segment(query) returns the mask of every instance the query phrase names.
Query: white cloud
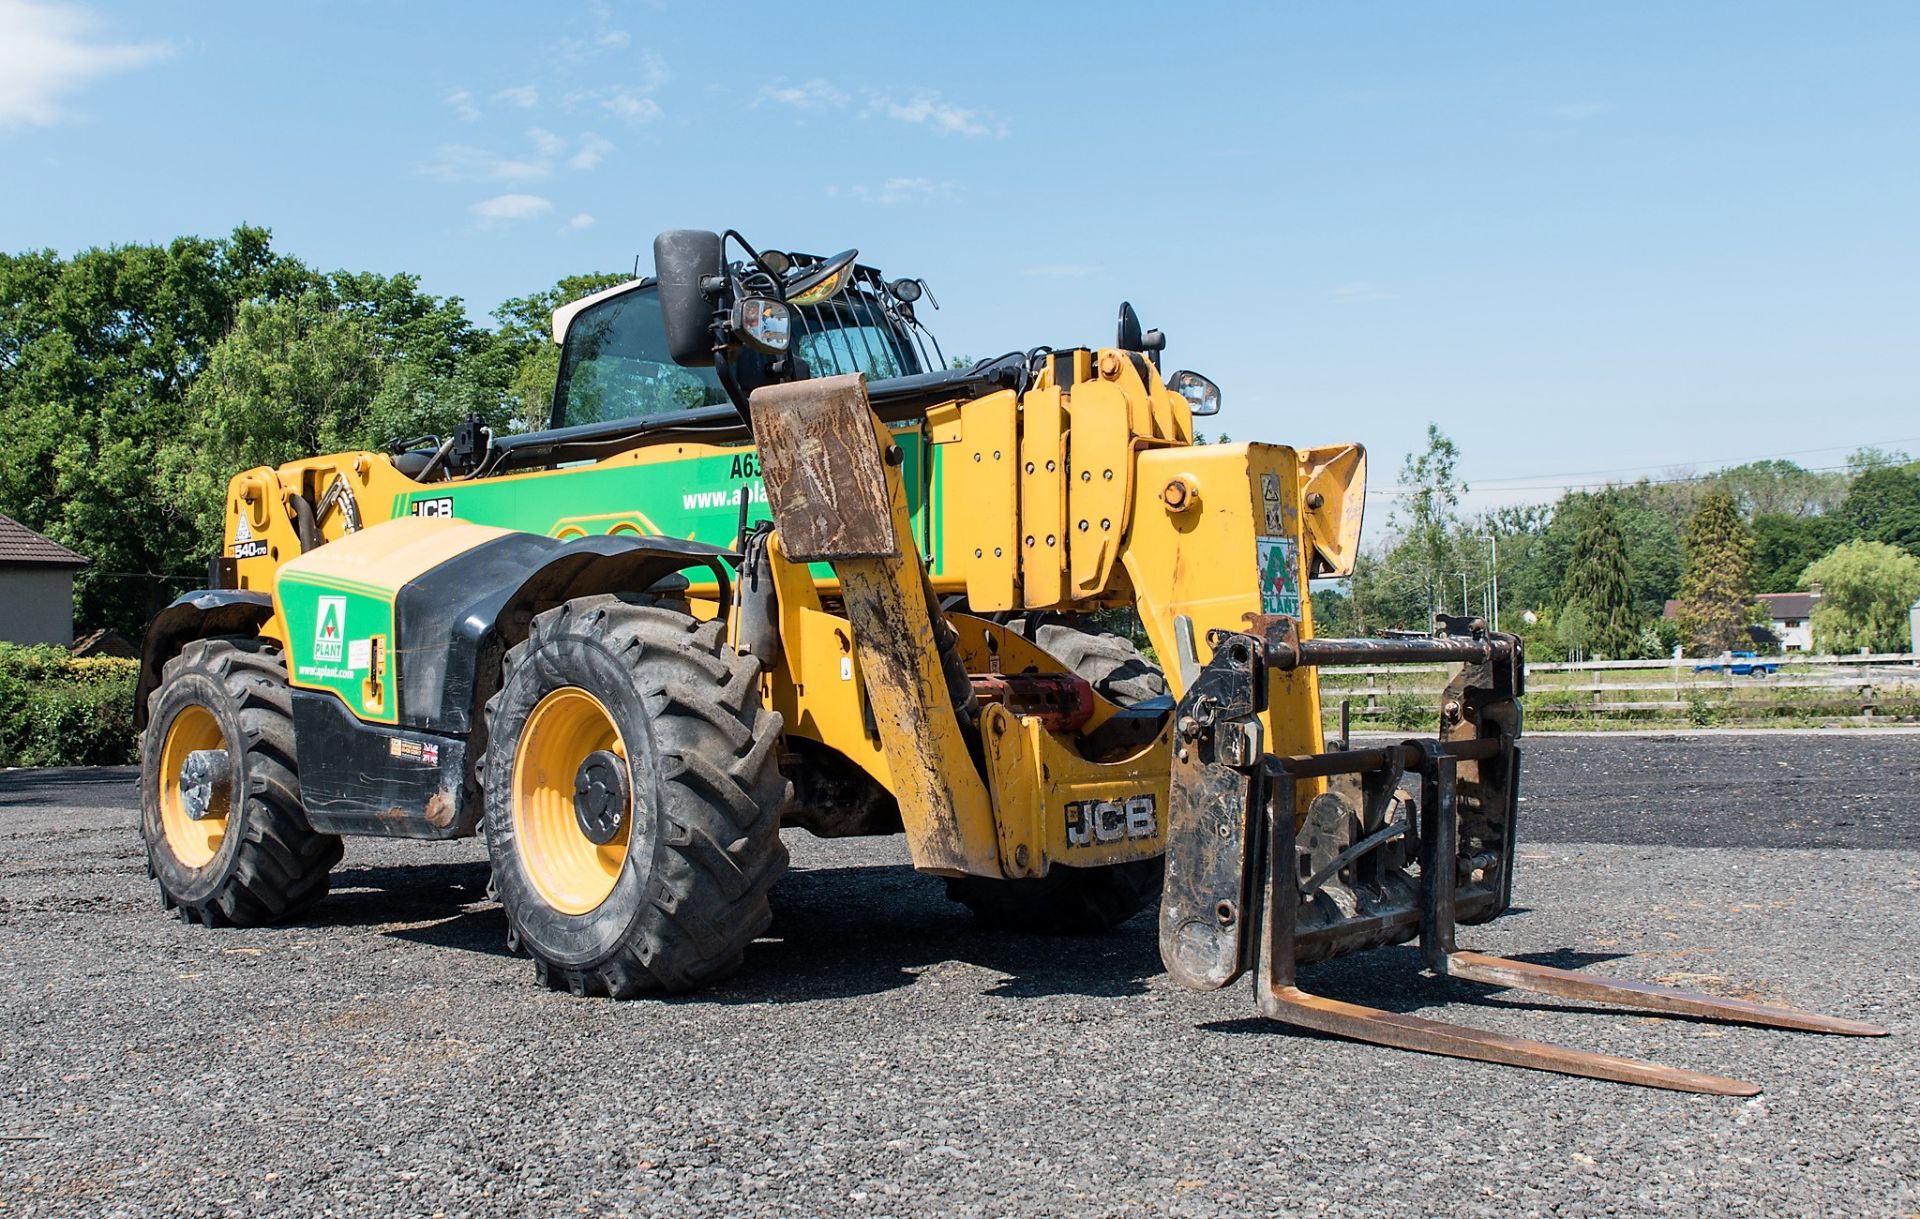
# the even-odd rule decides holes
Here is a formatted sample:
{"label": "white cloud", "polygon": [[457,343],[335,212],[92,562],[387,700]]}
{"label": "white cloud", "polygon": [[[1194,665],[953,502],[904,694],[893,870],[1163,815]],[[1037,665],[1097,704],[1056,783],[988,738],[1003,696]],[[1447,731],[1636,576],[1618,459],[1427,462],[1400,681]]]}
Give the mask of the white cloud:
{"label": "white cloud", "polygon": [[1369,280],[1353,280],[1335,287],[1332,291],[1334,298],[1342,303],[1357,304],[1384,302],[1399,299],[1399,293]]}
{"label": "white cloud", "polygon": [[869,94],[865,115],[879,114],[904,123],[924,126],[944,134],[956,134],[968,137],[992,136],[1003,139],[1008,133],[1004,123],[973,108],[962,107],[945,100],[936,90],[919,89],[903,102],[886,95]]}
{"label": "white cloud", "polygon": [[791,84],[783,77],[761,86],[752,105],[756,107],[764,103],[781,105],[803,110],[844,107],[849,100],[849,96],[824,79],[814,78],[799,84]]}
{"label": "white cloud", "polygon": [[430,160],[421,167],[421,173],[446,181],[471,181],[492,180],[513,182],[534,180],[547,176],[551,170],[550,162],[540,157],[522,157],[498,154],[490,150],[468,145],[449,144],[436,147]]}
{"label": "white cloud", "polygon": [[418,168],[426,176],[449,182],[492,181],[510,183],[533,182],[550,176],[563,157],[566,168],[584,171],[595,169],[615,147],[612,142],[590,131],[572,140],[542,127],[527,129],[528,149],[517,153],[504,153],[485,147],[463,144],[444,144],[435,148],[430,158]]}
{"label": "white cloud", "polygon": [[465,89],[458,89],[451,92],[443,99],[443,103],[453,109],[456,116],[461,122],[470,123],[477,121],[481,116],[481,112],[470,91]]}
{"label": "white cloud", "polygon": [[524,109],[531,108],[537,105],[539,100],[539,91],[535,85],[527,84],[502,89],[493,95],[493,100],[502,102],[512,107]]}
{"label": "white cloud", "polygon": [[544,197],[527,194],[503,194],[473,204],[470,209],[484,220],[498,222],[531,219],[551,211],[552,203]]}
{"label": "white cloud", "polygon": [[1019,273],[1026,277],[1057,280],[1086,278],[1098,273],[1102,268],[1094,265],[1070,264],[1044,264],[1025,268]]}
{"label": "white cloud", "polygon": [[924,202],[953,193],[957,184],[951,181],[936,181],[930,178],[901,176],[886,179],[878,185],[856,184],[843,188],[834,184],[826,187],[825,193],[830,198],[846,197],[857,201],[885,205]]}
{"label": "white cloud", "polygon": [[652,98],[623,87],[617,87],[603,92],[598,101],[602,108],[629,123],[639,125],[658,120],[664,111]]}
{"label": "white cloud", "polygon": [[591,227],[595,222],[595,217],[589,213],[581,212],[570,218],[567,225],[568,229],[577,231]]}
{"label": "white cloud", "polygon": [[99,77],[141,66],[172,54],[173,48],[162,42],[134,43],[99,41],[101,21],[87,10],[61,5],[31,3],[26,0],[0,0],[0,128],[19,126],[49,126],[69,116],[61,101]]}
{"label": "white cloud", "polygon": [[589,171],[595,169],[615,146],[609,141],[591,132],[580,135],[573,155],[569,158],[568,165],[575,170]]}
{"label": "white cloud", "polygon": [[[621,29],[607,29],[590,37],[563,37],[554,44],[554,53],[562,60],[576,64],[628,46],[632,40],[628,31]],[[605,12],[596,14],[598,20],[605,21]]]}

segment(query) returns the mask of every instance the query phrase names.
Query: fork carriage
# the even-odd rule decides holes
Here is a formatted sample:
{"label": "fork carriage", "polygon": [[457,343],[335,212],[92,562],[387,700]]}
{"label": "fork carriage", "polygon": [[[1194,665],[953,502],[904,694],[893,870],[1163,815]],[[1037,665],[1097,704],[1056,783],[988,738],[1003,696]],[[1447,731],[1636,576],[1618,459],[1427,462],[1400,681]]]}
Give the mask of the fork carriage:
{"label": "fork carriage", "polygon": [[[1470,622],[1466,634],[1427,639],[1302,639],[1295,618],[1260,615],[1242,632],[1212,631],[1213,656],[1177,706],[1165,888],[1159,919],[1160,952],[1172,977],[1192,989],[1216,990],[1252,972],[1261,1014],[1277,1021],[1376,1044],[1682,1091],[1747,1097],[1760,1089],[1745,1081],[1548,1044],[1325,998],[1297,986],[1296,966],[1368,948],[1418,940],[1424,965],[1438,975],[1580,1001],[1809,1032],[1878,1037],[1886,1031],[1862,1022],[1565,970],[1458,949],[1455,927],[1489,921],[1510,905],[1516,834],[1524,664],[1520,640]],[[1442,696],[1438,738],[1282,757],[1265,751],[1259,718],[1268,670],[1440,661],[1460,666]],[[1327,789],[1302,801],[1306,788],[1324,780]]]}

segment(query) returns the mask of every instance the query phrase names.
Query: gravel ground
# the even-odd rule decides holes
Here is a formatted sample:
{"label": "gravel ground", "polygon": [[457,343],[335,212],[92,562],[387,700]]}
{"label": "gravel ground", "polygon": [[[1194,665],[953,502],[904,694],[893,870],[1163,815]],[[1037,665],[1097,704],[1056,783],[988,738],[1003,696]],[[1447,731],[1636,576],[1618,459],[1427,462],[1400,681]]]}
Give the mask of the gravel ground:
{"label": "gravel ground", "polygon": [[734,981],[698,998],[616,1004],[541,991],[526,961],[506,956],[478,845],[351,841],[332,896],[302,926],[213,932],[164,919],[141,872],[131,778],[125,771],[9,772],[0,786],[0,1215],[1250,1215],[1913,1215],[1920,1212],[1920,1055],[1915,1048],[1920,928],[1920,736],[1727,736],[1707,738],[1533,739],[1517,913],[1461,937],[1470,945],[1876,1020],[1897,1034],[1884,1040],[1825,1038],[1572,1009],[1418,975],[1412,949],[1388,950],[1304,970],[1307,987],[1342,998],[1748,1078],[1766,1089],[1749,1101],[1662,1093],[1294,1035],[1252,1019],[1248,991],[1196,996],[1171,985],[1159,966],[1149,915],[1104,938],[1051,942],[985,933],[906,864],[899,839],[826,842],[792,834],[795,869],[776,891],[776,926]]}

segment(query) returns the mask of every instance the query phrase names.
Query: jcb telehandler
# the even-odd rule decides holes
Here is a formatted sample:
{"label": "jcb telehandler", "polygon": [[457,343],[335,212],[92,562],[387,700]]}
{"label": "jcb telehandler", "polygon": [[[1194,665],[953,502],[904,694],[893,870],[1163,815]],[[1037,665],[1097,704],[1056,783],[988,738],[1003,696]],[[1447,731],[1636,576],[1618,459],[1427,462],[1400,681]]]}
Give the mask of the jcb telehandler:
{"label": "jcb telehandler", "polygon": [[[783,826],[830,836],[904,832],[915,868],[949,878],[950,895],[997,923],[1062,933],[1112,927],[1159,897],[1159,944],[1169,973],[1188,986],[1219,989],[1250,970],[1267,1017],[1380,1044],[1677,1089],[1750,1095],[1740,1081],[1576,1051],[1321,998],[1295,986],[1295,964],[1417,938],[1434,972],[1587,1001],[1818,1032],[1877,1035],[1871,1025],[1493,958],[1455,948],[1455,928],[1500,915],[1513,888],[1523,662],[1518,640],[1450,619],[1429,639],[1315,639],[1307,581],[1350,573],[1358,543],[1366,459],[1359,445],[1194,444],[1192,418],[1218,410],[1219,390],[1195,372],[1161,373],[1163,338],[1124,307],[1112,347],[1031,350],[950,370],[916,314],[926,288],[855,261],[755,250],[735,232],[669,231],[655,240],[655,272],[557,310],[561,365],[547,429],[500,436],[471,420],[450,436],[248,470],[234,478],[212,584],[160,613],[145,642],[141,687],[143,833],[162,902],[193,923],[253,925],[297,916],[324,894],[345,833],[438,839],[484,834],[511,941],[549,986],[618,997],[696,989],[730,971],[769,922],[768,892],[786,867]],[[1325,742],[1314,669],[1394,660],[1457,662],[1432,738],[1367,749]],[[1099,614],[1134,608],[1165,676]]]}

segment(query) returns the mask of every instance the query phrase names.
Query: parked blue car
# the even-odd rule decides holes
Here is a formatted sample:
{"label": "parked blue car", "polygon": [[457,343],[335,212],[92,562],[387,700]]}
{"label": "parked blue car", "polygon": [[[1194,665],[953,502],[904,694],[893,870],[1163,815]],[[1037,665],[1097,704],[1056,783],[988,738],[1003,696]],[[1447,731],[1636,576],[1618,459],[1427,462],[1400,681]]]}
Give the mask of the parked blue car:
{"label": "parked blue car", "polygon": [[1697,673],[1730,671],[1733,675],[1763,677],[1777,673],[1781,667],[1779,660],[1759,658],[1753,651],[1734,651],[1695,665],[1693,671]]}

